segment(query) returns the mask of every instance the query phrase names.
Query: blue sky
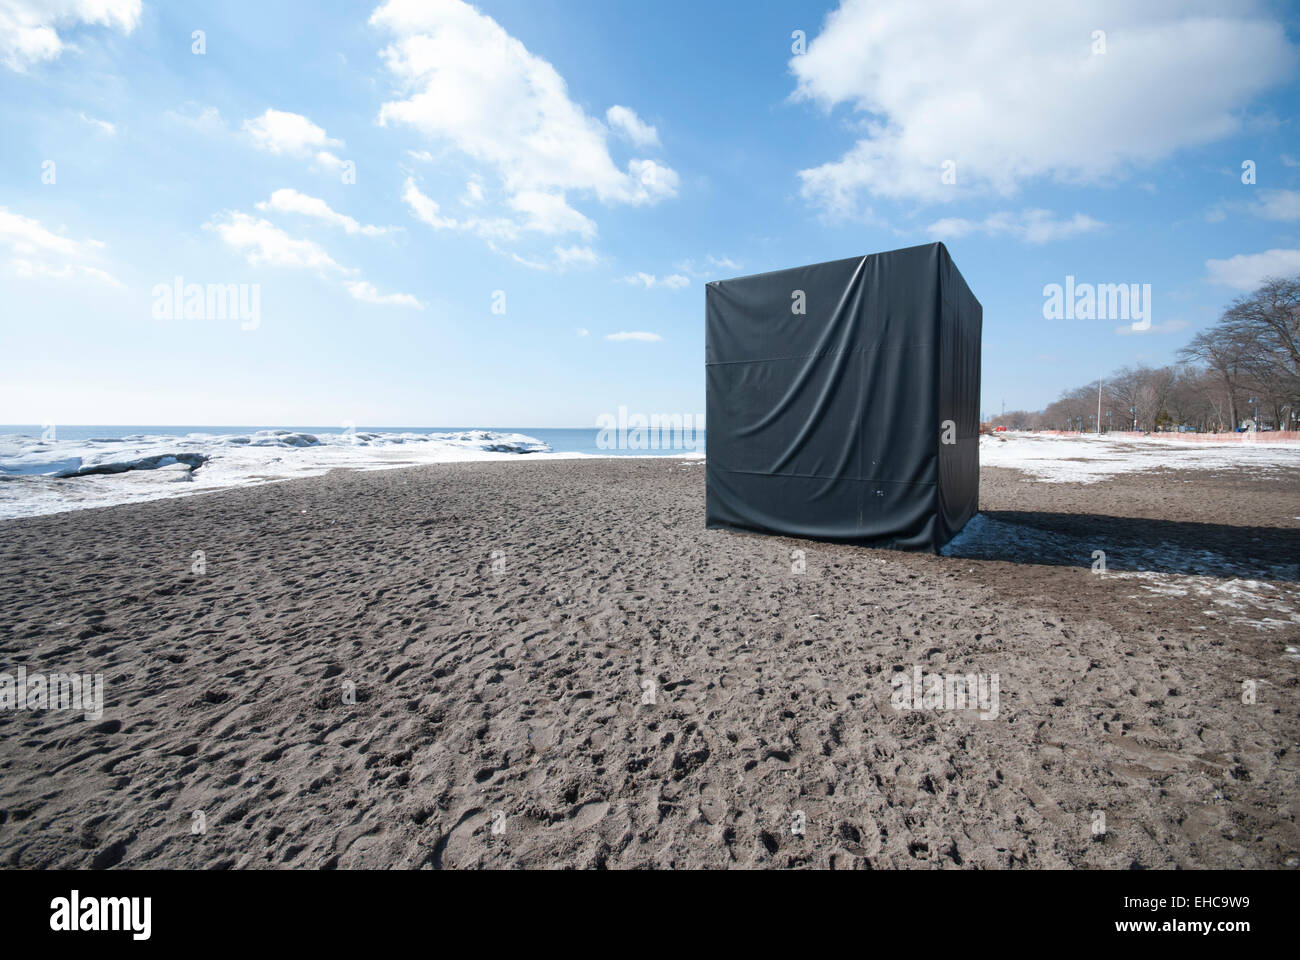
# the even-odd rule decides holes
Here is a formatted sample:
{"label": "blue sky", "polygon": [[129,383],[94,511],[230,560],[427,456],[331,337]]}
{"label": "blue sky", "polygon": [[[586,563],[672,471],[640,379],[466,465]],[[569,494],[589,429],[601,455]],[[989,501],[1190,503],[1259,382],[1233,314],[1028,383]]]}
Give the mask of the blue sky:
{"label": "blue sky", "polygon": [[[1094,3],[1085,10],[1045,11],[1041,3],[962,4],[943,18],[908,2],[603,3],[502,0],[425,2],[160,4],[135,0],[14,0],[0,9],[0,357],[0,423],[592,426],[603,411],[696,412],[704,410],[704,282],[943,239],[984,308],[983,410],[1041,407],[1066,388],[1128,363],[1160,363],[1266,273],[1300,272],[1299,21],[1294,7],[1262,2]],[[1070,275],[1080,282],[1151,284],[1153,325],[1141,334],[1114,320],[1045,320],[1043,287]],[[253,330],[233,318],[157,317],[158,286],[256,283],[261,310]]]}

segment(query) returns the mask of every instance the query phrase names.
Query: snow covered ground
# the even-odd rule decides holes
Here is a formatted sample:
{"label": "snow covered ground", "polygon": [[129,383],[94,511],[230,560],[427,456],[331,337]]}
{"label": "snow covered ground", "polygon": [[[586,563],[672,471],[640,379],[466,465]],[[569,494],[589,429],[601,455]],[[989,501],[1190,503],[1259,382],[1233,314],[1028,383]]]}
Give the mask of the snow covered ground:
{"label": "snow covered ground", "polygon": [[1282,470],[1300,468],[1300,444],[1275,445],[1243,442],[1212,444],[1161,438],[1130,438],[1112,439],[1090,435],[1063,436],[1022,433],[980,437],[980,466],[1006,467],[1019,469],[1044,482],[1092,483],[1118,475],[1157,469],[1223,469]]}
{"label": "snow covered ground", "polygon": [[576,458],[585,454],[553,452],[546,443],[522,434],[474,430],[440,434],[367,432],[315,434],[278,430],[267,430],[246,434],[133,435],[122,438],[48,441],[21,435],[0,436],[0,519],[41,515],[71,510],[179,496],[217,489],[318,475],[335,468],[373,470],[420,464],[493,460]]}
{"label": "snow covered ground", "polygon": [[[1207,549],[1187,547],[1167,542],[1125,543],[1075,536],[1026,524],[1012,523],[977,514],[940,553],[950,557],[1083,567],[1105,577],[1130,581],[1135,588],[1160,596],[1190,596],[1205,601],[1204,615],[1242,626],[1268,630],[1300,626],[1300,567],[1296,564],[1242,563]],[[1097,552],[1104,548],[1104,567],[1097,569]]]}
{"label": "snow covered ground", "polygon": [[[1169,542],[1116,542],[1115,537],[1091,538],[977,514],[941,552],[946,556],[1093,568],[1098,550],[1104,550],[1106,569],[1098,575],[1131,583],[1136,590],[1161,596],[1193,598],[1204,602],[1203,616],[1243,627],[1269,631],[1300,626],[1300,566],[1297,562],[1278,564],[1225,556],[1210,549]],[[1041,483],[1093,483],[1118,476],[1153,470],[1244,470],[1261,475],[1293,476],[1300,484],[1300,445],[1266,445],[1246,443],[1208,444],[1161,438],[1108,439],[1010,433],[981,439],[981,466],[1016,468]],[[1300,651],[1288,646],[1287,656],[1300,660]]]}

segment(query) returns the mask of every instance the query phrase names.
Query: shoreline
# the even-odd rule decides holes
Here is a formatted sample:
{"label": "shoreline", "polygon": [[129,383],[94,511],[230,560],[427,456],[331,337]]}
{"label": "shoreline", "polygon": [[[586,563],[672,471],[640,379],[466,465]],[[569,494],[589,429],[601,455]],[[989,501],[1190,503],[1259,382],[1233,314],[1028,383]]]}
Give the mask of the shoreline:
{"label": "shoreline", "polygon": [[[591,454],[579,452],[489,453],[461,460],[401,461],[385,463],[323,465],[300,470],[292,475],[249,478],[236,478],[205,484],[206,477],[198,477],[199,489],[186,489],[184,485],[196,482],[196,475],[209,464],[193,469],[180,464],[118,474],[59,477],[47,475],[0,475],[0,524],[10,521],[165,500],[183,499],[210,493],[238,489],[256,489],[265,485],[323,476],[335,471],[378,472],[420,466],[522,461],[545,462],[585,460],[666,459],[703,462],[705,454],[692,452],[673,454]],[[8,500],[8,484],[45,487],[44,493],[68,493],[68,484],[99,485],[116,484],[121,491],[120,498],[104,497],[95,498],[93,489],[84,503],[59,500],[49,503],[27,496]],[[129,486],[133,482],[148,488],[132,495]]]}

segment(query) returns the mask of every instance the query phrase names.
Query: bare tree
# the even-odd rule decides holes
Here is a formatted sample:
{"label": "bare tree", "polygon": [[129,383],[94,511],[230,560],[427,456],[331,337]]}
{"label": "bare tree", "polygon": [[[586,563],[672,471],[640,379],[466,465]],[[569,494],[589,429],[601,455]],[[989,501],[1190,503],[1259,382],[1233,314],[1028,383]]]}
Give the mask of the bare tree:
{"label": "bare tree", "polygon": [[[1300,414],[1300,277],[1270,278],[1252,294],[1235,299],[1214,325],[1198,333],[1178,352],[1183,365],[1154,368],[1145,365],[1127,366],[1105,378],[1101,418],[1110,428],[1151,430],[1186,424],[1201,430],[1237,429],[1245,403],[1264,421],[1283,429]],[[1065,391],[1040,413],[1015,411],[993,421],[1018,429],[1089,429],[1097,412],[1097,382],[1086,385]]]}
{"label": "bare tree", "polygon": [[1195,335],[1191,341],[1178,352],[1184,361],[1200,361],[1205,363],[1217,380],[1227,409],[1229,422],[1234,429],[1238,421],[1237,410],[1237,400],[1248,359],[1248,347],[1240,336],[1225,337],[1216,327],[1205,330]]}
{"label": "bare tree", "polygon": [[1288,278],[1270,278],[1252,294],[1234,301],[1219,322],[1219,328],[1226,334],[1237,337],[1255,347],[1252,359],[1278,369],[1279,373],[1293,377],[1300,377],[1300,275]]}
{"label": "bare tree", "polygon": [[1149,431],[1154,429],[1164,410],[1166,400],[1175,378],[1173,367],[1154,368],[1143,365],[1126,367],[1111,375],[1109,385],[1110,405],[1113,412],[1124,420],[1126,429],[1136,424],[1137,429]]}

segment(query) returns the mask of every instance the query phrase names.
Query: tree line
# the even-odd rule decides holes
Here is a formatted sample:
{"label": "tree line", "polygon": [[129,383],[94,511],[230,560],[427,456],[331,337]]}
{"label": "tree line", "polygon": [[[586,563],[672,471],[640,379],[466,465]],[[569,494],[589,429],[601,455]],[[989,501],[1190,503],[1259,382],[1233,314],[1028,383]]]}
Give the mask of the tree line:
{"label": "tree line", "polygon": [[[1110,374],[1101,383],[1101,430],[1231,432],[1254,420],[1260,429],[1296,429],[1300,416],[1300,274],[1292,277],[1267,279],[1256,291],[1233,301],[1212,326],[1198,333],[1179,351],[1177,363],[1160,367],[1132,364]],[[1098,380],[1065,391],[1042,411],[1010,411],[992,419],[992,423],[1012,429],[1097,430]]]}

